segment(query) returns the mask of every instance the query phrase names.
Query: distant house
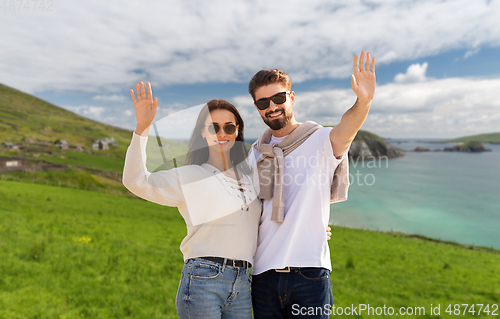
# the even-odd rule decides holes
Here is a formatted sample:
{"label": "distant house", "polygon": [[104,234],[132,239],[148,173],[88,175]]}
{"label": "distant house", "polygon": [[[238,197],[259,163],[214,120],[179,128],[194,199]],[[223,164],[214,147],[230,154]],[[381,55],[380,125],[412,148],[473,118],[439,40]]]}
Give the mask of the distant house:
{"label": "distant house", "polygon": [[55,146],[60,148],[61,149],[67,149],[69,148],[69,144],[68,142],[64,140],[61,140],[54,143]]}
{"label": "distant house", "polygon": [[103,140],[109,144],[107,145],[116,146],[118,145],[118,143],[115,139],[111,137],[112,138],[106,138]]}
{"label": "distant house", "polygon": [[19,148],[19,146],[14,144],[10,142],[4,142],[3,145],[8,149],[14,150],[18,150]]}
{"label": "distant house", "polygon": [[102,140],[98,142],[99,148],[101,150],[109,150],[109,145],[106,141]]}
{"label": "distant house", "polygon": [[76,150],[80,152],[86,151],[85,150],[85,148],[80,144],[76,144]]}
{"label": "distant house", "polygon": [[107,138],[103,139],[100,139],[96,141],[92,145],[92,149],[95,150],[109,150],[109,146],[117,146],[118,144],[118,142],[113,138]]}
{"label": "distant house", "polygon": [[29,169],[31,166],[28,160],[12,157],[0,157],[0,173],[5,173],[5,172],[21,170]]}
{"label": "distant house", "polygon": [[98,140],[97,142],[92,144],[92,149],[95,150],[109,150],[109,146],[108,143],[102,140]]}

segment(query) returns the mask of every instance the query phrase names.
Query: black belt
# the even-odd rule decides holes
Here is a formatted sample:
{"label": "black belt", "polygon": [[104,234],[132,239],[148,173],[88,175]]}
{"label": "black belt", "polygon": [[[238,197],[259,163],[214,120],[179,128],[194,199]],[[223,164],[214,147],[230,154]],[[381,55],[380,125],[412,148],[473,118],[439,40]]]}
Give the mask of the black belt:
{"label": "black belt", "polygon": [[200,259],[201,259],[218,263],[222,265],[224,265],[224,261],[226,262],[226,266],[231,266],[237,268],[251,268],[252,264],[246,261],[240,260],[225,259],[220,257],[200,257]]}

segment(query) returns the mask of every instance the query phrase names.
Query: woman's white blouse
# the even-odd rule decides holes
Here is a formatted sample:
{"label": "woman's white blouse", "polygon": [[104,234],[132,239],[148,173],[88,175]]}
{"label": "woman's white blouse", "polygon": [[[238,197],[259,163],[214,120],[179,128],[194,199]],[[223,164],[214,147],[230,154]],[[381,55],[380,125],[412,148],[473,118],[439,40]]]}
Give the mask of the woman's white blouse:
{"label": "woman's white blouse", "polygon": [[134,132],[130,146],[127,150],[123,175],[123,183],[127,189],[139,197],[161,205],[177,207],[187,226],[187,234],[181,243],[180,249],[185,259],[207,256],[213,256],[253,262],[253,257],[256,249],[258,228],[261,212],[261,204],[251,182],[251,178],[245,175],[238,181],[226,176],[214,167],[208,164],[198,165],[189,165],[177,168],[150,173],[146,167],[146,148],[148,137],[140,136]]}

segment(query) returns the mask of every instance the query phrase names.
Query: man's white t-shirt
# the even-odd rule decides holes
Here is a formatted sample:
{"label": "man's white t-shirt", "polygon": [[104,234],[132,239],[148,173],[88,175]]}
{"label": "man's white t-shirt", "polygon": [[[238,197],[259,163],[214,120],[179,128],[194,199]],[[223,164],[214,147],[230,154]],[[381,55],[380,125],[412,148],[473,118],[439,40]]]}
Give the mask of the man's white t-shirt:
{"label": "man's white t-shirt", "polygon": [[[271,220],[272,206],[272,199],[263,201],[263,211],[259,225],[258,246],[254,260],[253,271],[254,276],[270,269],[280,269],[288,266],[293,267],[321,267],[331,270],[330,254],[326,236],[326,228],[328,224],[330,213],[330,189],[336,167],[347,154],[347,152],[338,159],[334,156],[329,136],[331,128],[320,128],[315,132],[302,144],[284,158],[284,187],[285,203],[284,220],[282,224]],[[252,147],[248,161],[251,167],[254,167],[261,153]],[[270,143],[280,143],[284,138],[277,138],[272,136]]]}

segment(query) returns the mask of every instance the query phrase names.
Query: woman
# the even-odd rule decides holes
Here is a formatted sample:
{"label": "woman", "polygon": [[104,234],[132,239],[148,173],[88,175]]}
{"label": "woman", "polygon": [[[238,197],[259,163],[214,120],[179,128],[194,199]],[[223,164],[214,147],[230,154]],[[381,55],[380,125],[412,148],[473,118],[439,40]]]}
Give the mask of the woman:
{"label": "woman", "polygon": [[134,194],[147,200],[163,205],[177,207],[187,226],[187,234],[180,246],[184,259],[184,264],[176,300],[177,315],[181,318],[252,318],[251,297],[251,264],[257,243],[257,235],[261,209],[261,204],[252,186],[249,176],[250,171],[245,161],[247,155],[243,143],[243,134],[244,124],[236,108],[228,102],[221,100],[212,100],[201,110],[192,134],[188,157],[188,165],[182,167],[151,173],[146,170],[146,145],[150,125],[154,118],[157,106],[157,97],[153,101],[150,83],[145,91],[144,83],[136,84],[137,100],[132,89],[131,94],[134,105],[137,122],[137,126],[130,145],[127,151],[123,176],[123,184]]}

